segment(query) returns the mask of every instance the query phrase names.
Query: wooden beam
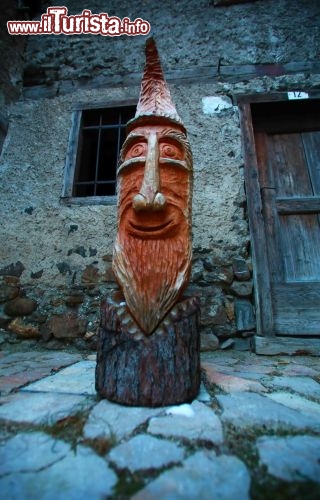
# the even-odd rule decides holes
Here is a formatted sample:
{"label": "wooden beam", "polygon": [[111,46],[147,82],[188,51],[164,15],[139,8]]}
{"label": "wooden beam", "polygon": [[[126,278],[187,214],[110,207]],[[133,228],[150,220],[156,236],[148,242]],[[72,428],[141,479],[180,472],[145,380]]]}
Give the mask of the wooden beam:
{"label": "wooden beam", "polygon": [[68,146],[65,165],[65,171],[64,182],[62,190],[62,198],[72,196],[74,176],[75,176],[76,162],[77,155],[79,144],[79,134],[81,122],[81,111],[74,111],[72,115],[72,122],[70,131],[69,136]]}
{"label": "wooden beam", "polygon": [[65,196],[60,197],[60,203],[67,206],[71,206],[76,205],[81,206],[108,205],[116,207],[117,203],[117,196],[97,196],[79,197]]}
{"label": "wooden beam", "polygon": [[[273,92],[271,93],[244,94],[234,95],[235,104],[248,103],[255,103],[272,102],[285,101],[289,100],[288,97],[288,92]],[[304,87],[303,90],[308,93],[310,99],[320,99],[320,91],[313,89],[308,89]],[[301,132],[301,126],[300,129]]]}
{"label": "wooden beam", "polygon": [[[274,76],[281,74],[295,74],[303,72],[307,72],[310,74],[316,74],[320,73],[320,63],[317,61],[304,61],[285,63],[280,67],[278,64],[264,64],[224,65],[216,61],[216,65],[173,69],[166,71],[166,81],[180,85],[186,85],[194,83],[233,82],[239,82],[243,80],[252,79],[265,75]],[[57,80],[52,80],[48,85],[43,84],[43,77],[36,85],[31,82],[26,81],[23,90],[23,97],[33,99],[52,97],[72,93],[78,90],[88,90],[102,88],[128,86],[140,86],[141,73],[133,72],[125,75],[121,74],[109,74],[105,75],[99,74],[87,79]],[[279,100],[288,99],[287,93],[279,93]],[[266,98],[265,94],[259,94],[261,101],[270,100],[270,95]],[[317,93],[316,97],[320,97],[320,91],[310,90],[310,95]],[[309,93],[308,89],[302,89]],[[289,90],[297,90],[296,88]]]}
{"label": "wooden beam", "polygon": [[300,214],[319,213],[320,211],[320,197],[313,197],[289,198],[277,198],[276,203],[277,209],[279,214],[284,215],[296,214]]}
{"label": "wooden beam", "polygon": [[251,115],[250,105],[244,103],[239,105],[240,119],[242,134],[242,142],[245,166],[244,172],[250,230],[253,265],[253,270],[257,325],[257,330],[259,334],[273,336],[273,313],[271,299],[271,291],[269,270],[266,249],[267,248],[264,223],[260,193],[260,188],[254,138]]}
{"label": "wooden beam", "polygon": [[265,355],[307,355],[320,356],[320,339],[308,338],[275,337],[274,338],[259,336],[255,336],[252,341],[253,345],[252,346],[255,353]]}

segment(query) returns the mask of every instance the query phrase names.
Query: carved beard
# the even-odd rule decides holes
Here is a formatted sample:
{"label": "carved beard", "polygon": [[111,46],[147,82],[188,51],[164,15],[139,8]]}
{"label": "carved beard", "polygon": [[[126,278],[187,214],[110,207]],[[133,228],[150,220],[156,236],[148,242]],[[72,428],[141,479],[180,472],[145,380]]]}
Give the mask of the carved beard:
{"label": "carved beard", "polygon": [[[117,278],[124,286],[123,291],[129,310],[137,323],[146,335],[150,335],[181,296],[184,287],[188,280],[191,266],[191,247],[187,234],[187,227],[179,231],[179,235],[171,238],[159,239],[140,239],[127,234],[124,245],[121,239],[121,232],[118,233],[114,249],[113,268]],[[187,222],[183,225],[187,226]]]}

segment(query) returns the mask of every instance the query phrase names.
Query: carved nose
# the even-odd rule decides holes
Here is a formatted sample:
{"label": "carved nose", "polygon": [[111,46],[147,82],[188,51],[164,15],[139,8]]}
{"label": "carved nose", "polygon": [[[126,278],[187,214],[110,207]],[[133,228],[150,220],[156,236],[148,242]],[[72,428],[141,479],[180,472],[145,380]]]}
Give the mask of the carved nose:
{"label": "carved nose", "polygon": [[136,211],[147,210],[159,211],[165,208],[166,204],[166,198],[160,191],[159,160],[159,146],[157,137],[155,132],[152,132],[149,136],[148,141],[144,175],[142,185],[138,194],[133,197],[133,207]]}

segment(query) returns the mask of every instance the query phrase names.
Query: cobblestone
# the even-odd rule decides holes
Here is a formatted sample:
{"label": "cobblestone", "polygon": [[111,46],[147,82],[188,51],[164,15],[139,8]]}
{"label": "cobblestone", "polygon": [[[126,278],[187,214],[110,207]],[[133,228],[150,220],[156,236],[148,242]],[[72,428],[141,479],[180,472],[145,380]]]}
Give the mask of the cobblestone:
{"label": "cobblestone", "polygon": [[203,363],[202,366],[206,375],[208,382],[216,385],[227,392],[241,392],[245,391],[260,392],[265,392],[266,388],[260,383],[255,380],[250,379],[232,375],[228,374],[221,373],[215,369],[212,363]]}
{"label": "cobblestone", "polygon": [[77,394],[96,395],[95,386],[95,380],[94,375],[96,362],[92,361],[84,360],[70,366],[62,370],[57,374],[44,378],[41,380],[33,383],[24,388],[23,390],[28,391]]}
{"label": "cobblestone", "polygon": [[290,389],[301,394],[305,396],[310,396],[319,400],[320,400],[320,384],[315,381],[309,377],[301,377],[296,376],[286,377],[283,376],[279,377],[273,377],[270,382],[270,386]]}
{"label": "cobblestone", "polygon": [[249,498],[249,494],[250,477],[247,469],[243,463],[238,458],[223,455],[218,457],[213,451],[207,452],[202,452],[197,453],[185,460],[181,467],[177,467],[165,472],[152,482],[148,486],[133,497],[134,500],[161,499],[192,499],[211,500],[215,498],[223,500],[232,500],[239,498],[246,500]]}
{"label": "cobblestone", "polygon": [[[311,483],[316,496],[320,496],[319,472],[320,424],[319,383],[320,368],[318,358],[281,356],[275,357],[260,357],[248,352],[231,350],[203,354],[202,367],[205,375],[198,398],[191,403],[163,408],[143,408],[127,407],[97,398],[94,388],[95,359],[64,352],[42,352],[0,353],[0,364],[2,396],[0,400],[0,489],[3,497],[23,499],[77,499],[85,498],[136,499],[210,499],[214,497],[221,499],[254,499],[257,491],[263,497],[268,480],[289,492],[282,497],[290,499],[298,487],[296,498],[307,498]],[[255,459],[249,459],[253,452]]]}
{"label": "cobblestone", "polygon": [[184,456],[184,452],[183,448],[174,443],[167,440],[159,439],[149,435],[141,434],[134,437],[128,441],[119,445],[112,449],[107,458],[120,469],[127,469],[133,472],[140,470],[145,470],[164,467],[174,463],[181,462]]}
{"label": "cobblestone", "polygon": [[0,406],[0,419],[18,423],[43,424],[47,424],[51,425],[56,422],[88,407],[89,402],[87,398],[81,395],[37,393],[22,393],[14,395],[10,398],[4,404]]}
{"label": "cobblestone", "polygon": [[2,395],[8,393],[12,390],[23,386],[29,383],[51,374],[61,368],[72,364],[81,359],[81,355],[61,352],[48,353],[30,352],[24,352],[20,353],[7,353],[7,355],[0,357],[0,392]]}
{"label": "cobblestone", "polygon": [[148,428],[148,432],[157,435],[168,437],[184,438],[188,440],[197,441],[207,441],[216,444],[221,444],[223,440],[223,433],[221,423],[218,417],[211,408],[200,402],[194,401],[190,407],[193,413],[177,414],[169,414],[165,416],[155,417],[151,419]]}
{"label": "cobblestone", "polygon": [[305,435],[303,436],[291,436],[283,438],[273,437],[262,437],[258,439],[257,444],[261,462],[267,466],[269,473],[279,478],[289,481],[295,480],[300,481],[308,479],[320,483],[320,438]]}
{"label": "cobblestone", "polygon": [[320,431],[320,422],[318,418],[310,416],[277,403],[266,397],[261,395],[248,392],[244,393],[235,393],[228,395],[218,395],[217,398],[223,409],[223,412],[221,417],[223,422],[231,424],[239,428],[258,427],[267,427],[274,430],[286,427],[297,429],[304,429],[306,428]]}
{"label": "cobblestone", "polygon": [[90,439],[98,439],[96,438],[110,439],[114,437],[119,440],[121,440],[129,435],[140,425],[146,422],[153,416],[164,410],[145,408],[131,407],[127,407],[112,403],[106,400],[102,400],[94,407],[90,413],[84,428],[84,437]]}

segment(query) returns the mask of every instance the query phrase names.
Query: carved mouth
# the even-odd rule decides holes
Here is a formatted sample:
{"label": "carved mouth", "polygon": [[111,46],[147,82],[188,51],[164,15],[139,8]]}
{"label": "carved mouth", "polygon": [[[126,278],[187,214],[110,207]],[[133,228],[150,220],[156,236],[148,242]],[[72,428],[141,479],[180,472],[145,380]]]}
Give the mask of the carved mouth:
{"label": "carved mouth", "polygon": [[170,219],[165,222],[161,224],[153,225],[142,224],[136,223],[132,221],[129,221],[129,225],[130,231],[133,235],[144,237],[163,237],[169,233],[174,226],[174,221]]}

